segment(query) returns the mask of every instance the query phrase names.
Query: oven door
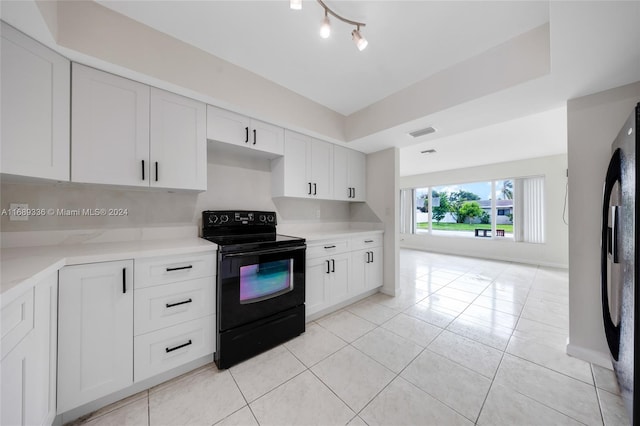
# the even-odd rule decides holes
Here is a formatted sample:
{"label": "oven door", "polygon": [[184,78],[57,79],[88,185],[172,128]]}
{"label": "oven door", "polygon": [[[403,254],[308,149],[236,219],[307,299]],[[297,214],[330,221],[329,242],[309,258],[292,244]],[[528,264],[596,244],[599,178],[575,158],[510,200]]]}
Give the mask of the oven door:
{"label": "oven door", "polygon": [[219,331],[225,331],[278,313],[290,308],[304,304],[305,298],[305,245],[291,247],[286,247],[235,253],[219,253],[217,291],[218,327]]}

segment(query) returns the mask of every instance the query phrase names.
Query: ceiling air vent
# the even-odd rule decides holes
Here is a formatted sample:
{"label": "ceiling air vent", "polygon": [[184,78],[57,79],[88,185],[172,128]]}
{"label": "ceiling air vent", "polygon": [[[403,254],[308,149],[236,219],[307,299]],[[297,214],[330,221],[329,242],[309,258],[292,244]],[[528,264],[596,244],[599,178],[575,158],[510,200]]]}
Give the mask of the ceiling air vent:
{"label": "ceiling air vent", "polygon": [[429,127],[411,132],[408,134],[415,138],[430,134],[436,132],[436,129],[430,126],[431,127]]}

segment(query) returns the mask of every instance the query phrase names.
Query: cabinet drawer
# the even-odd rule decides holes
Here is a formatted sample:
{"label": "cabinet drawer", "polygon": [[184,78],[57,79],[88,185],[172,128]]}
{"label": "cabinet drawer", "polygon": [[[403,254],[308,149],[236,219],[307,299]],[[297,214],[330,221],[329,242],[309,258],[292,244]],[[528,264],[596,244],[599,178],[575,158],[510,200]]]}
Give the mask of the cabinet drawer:
{"label": "cabinet drawer", "polygon": [[369,248],[378,247],[383,245],[383,234],[376,233],[378,234],[370,234],[356,237],[352,237],[351,242],[351,250],[357,250]]}
{"label": "cabinet drawer", "polygon": [[152,286],[165,284],[173,282],[182,281],[209,276],[215,276],[216,272],[215,262],[216,258],[216,252],[209,252],[201,254],[179,255],[135,260],[135,273],[134,284],[136,289]]}
{"label": "cabinet drawer", "polygon": [[306,255],[307,259],[310,259],[332,255],[346,252],[350,250],[349,244],[349,240],[334,240],[332,241],[328,240],[324,242],[316,244],[311,244],[307,246]]}
{"label": "cabinet drawer", "polygon": [[134,381],[137,382],[171,369],[206,355],[211,354],[215,351],[215,335],[214,331],[215,321],[215,314],[139,336],[134,337]]}
{"label": "cabinet drawer", "polygon": [[1,347],[1,358],[3,358],[33,329],[34,321],[34,292],[33,287],[6,306],[2,308],[1,315]]}
{"label": "cabinet drawer", "polygon": [[215,285],[215,277],[210,276],[202,278],[140,289],[136,289],[134,295],[134,334],[139,335],[215,313],[214,293]]}

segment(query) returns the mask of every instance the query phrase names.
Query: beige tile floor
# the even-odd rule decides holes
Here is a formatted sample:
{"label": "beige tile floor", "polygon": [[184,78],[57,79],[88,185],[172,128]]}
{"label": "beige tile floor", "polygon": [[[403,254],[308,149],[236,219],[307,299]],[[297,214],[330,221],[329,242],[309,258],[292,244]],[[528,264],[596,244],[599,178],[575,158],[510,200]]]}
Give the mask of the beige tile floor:
{"label": "beige tile floor", "polygon": [[565,270],[402,250],[400,268],[401,294],[393,298],[380,293],[307,325],[305,334],[226,371],[207,366],[100,410],[81,422],[88,425],[394,425],[628,425],[613,372],[565,355],[568,326],[568,278]]}

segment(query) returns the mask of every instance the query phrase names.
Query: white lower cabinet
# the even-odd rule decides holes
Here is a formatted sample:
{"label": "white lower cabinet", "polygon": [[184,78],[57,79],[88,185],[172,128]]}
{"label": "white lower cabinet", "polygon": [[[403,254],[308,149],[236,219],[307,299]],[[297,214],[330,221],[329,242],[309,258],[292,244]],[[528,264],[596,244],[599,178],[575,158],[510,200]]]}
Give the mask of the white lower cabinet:
{"label": "white lower cabinet", "polygon": [[133,383],[133,260],[126,260],[63,267],[59,273],[58,402],[58,412],[62,413],[127,387]]}
{"label": "white lower cabinet", "polygon": [[382,265],[383,265],[382,233],[365,233],[356,237],[331,240],[313,241],[307,241],[306,278],[306,296],[305,305],[307,317],[316,317],[335,309],[335,307],[383,285]]}
{"label": "white lower cabinet", "polygon": [[57,305],[57,276],[53,274],[42,280],[22,295],[2,307],[2,359],[0,365],[0,425],[48,425],[53,422],[56,412],[56,357]]}
{"label": "white lower cabinet", "polygon": [[215,346],[215,315],[210,315],[198,319],[182,323],[135,337],[134,342],[134,360],[135,382],[140,381],[153,376],[214,352]]}
{"label": "white lower cabinet", "polygon": [[59,271],[59,291],[58,413],[63,413],[128,387],[136,383],[213,353],[215,349],[215,252],[207,252],[70,266]]}

